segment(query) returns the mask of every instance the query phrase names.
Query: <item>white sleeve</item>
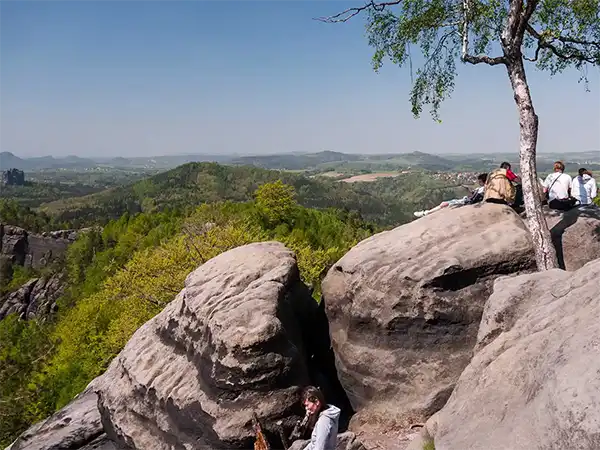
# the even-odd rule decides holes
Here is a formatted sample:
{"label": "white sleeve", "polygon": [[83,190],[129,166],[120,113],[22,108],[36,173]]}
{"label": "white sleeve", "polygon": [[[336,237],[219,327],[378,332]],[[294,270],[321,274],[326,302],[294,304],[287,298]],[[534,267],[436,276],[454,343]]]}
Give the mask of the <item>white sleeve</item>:
{"label": "white sleeve", "polygon": [[591,179],[592,183],[590,196],[592,200],[597,196],[597,187],[595,179]]}
{"label": "white sleeve", "polygon": [[548,189],[549,189],[551,183],[550,179],[551,181],[552,174],[549,174],[546,178],[543,183],[543,186]]}
{"label": "white sleeve", "polygon": [[330,419],[324,418],[325,420],[318,420],[315,426],[316,430],[316,438],[312,450],[326,450],[326,446],[329,440],[330,435],[332,431],[332,425]]}

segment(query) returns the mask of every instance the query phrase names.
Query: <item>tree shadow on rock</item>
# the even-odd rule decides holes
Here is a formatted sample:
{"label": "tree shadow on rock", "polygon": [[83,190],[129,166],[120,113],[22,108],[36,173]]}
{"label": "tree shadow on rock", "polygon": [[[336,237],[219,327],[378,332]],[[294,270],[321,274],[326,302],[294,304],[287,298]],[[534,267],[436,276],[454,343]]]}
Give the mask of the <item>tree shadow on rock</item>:
{"label": "tree shadow on rock", "polygon": [[[555,248],[560,269],[566,270],[566,266],[564,256],[564,252],[563,237],[566,230],[575,224],[579,218],[591,218],[600,220],[600,208],[594,205],[576,207],[568,211],[564,211],[549,210],[545,213],[547,222],[552,222],[554,217],[559,218],[557,223],[554,224],[550,229],[553,244]],[[594,235],[600,239],[600,221],[598,227],[595,228]],[[586,245],[586,242],[581,242],[581,245]]]}

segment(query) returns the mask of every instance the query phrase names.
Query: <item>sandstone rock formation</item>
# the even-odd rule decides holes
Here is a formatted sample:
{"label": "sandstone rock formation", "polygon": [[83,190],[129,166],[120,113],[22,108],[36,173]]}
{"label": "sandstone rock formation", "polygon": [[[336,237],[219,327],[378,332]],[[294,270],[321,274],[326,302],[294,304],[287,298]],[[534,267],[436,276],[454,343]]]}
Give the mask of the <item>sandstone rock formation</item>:
{"label": "sandstone rock formation", "polygon": [[27,319],[37,318],[44,319],[57,310],[56,301],[64,292],[63,274],[56,274],[48,277],[34,278],[28,281],[17,290],[7,295],[4,299],[0,301],[0,321],[9,314],[16,313],[23,319]]}
{"label": "sandstone rock formation", "polygon": [[61,257],[65,252],[69,244],[75,240],[78,234],[73,230],[63,230],[42,235],[28,232],[28,231],[18,227],[4,224],[0,224],[0,257],[14,264],[39,269],[45,266],[54,260]]}
{"label": "sandstone rock formation", "polygon": [[547,210],[545,214],[548,226],[549,226],[561,268],[571,271],[579,269],[587,262],[600,257],[600,208],[593,206],[575,208],[566,212]]}
{"label": "sandstone rock formation", "polygon": [[531,271],[535,266],[527,229],[519,216],[505,206],[484,204],[439,212],[389,231],[378,234],[358,244],[332,267],[324,280],[322,288],[327,309],[340,379],[358,413],[353,420],[356,427],[371,425],[386,427],[401,427],[424,420],[443,406],[451,393],[455,382],[470,360],[484,304],[491,292],[493,280],[500,275]]}
{"label": "sandstone rock formation", "polygon": [[493,294],[487,302],[479,331],[475,356],[462,374],[450,399],[444,408],[428,422],[427,427],[435,442],[436,450],[572,449],[597,450],[600,446],[600,327],[600,260],[594,260],[573,273],[555,270],[496,281]]}
{"label": "sandstone rock formation", "polygon": [[60,411],[48,419],[33,426],[19,437],[7,450],[62,450],[69,449],[92,450],[116,450],[115,445],[109,441],[103,430],[97,405],[97,396],[91,386],[71,403]]}
{"label": "sandstone rock formation", "polygon": [[21,186],[25,185],[25,175],[23,171],[15,168],[13,168],[6,170],[2,171],[0,181],[0,185],[8,185]]}
{"label": "sandstone rock formation", "polygon": [[[120,354],[114,359],[106,373],[92,382],[87,391],[98,393],[97,404],[87,393],[49,420],[49,426],[37,426],[23,435],[10,449],[47,450],[58,448],[80,449],[79,444],[69,444],[70,435],[92,435],[104,442],[104,432],[117,448],[142,450],[252,448],[254,433],[251,427],[253,411],[257,414],[273,448],[280,448],[275,425],[280,419],[288,434],[303,413],[298,401],[301,387],[325,377],[329,400],[338,406],[348,399],[334,398],[339,381],[331,378],[330,367],[335,371],[325,313],[310,296],[307,287],[301,282],[294,255],[280,243],[268,242],[248,245],[224,253],[207,262],[188,276],[183,290],[164,310],[137,331]],[[69,429],[66,437],[57,424],[66,424],[71,411],[79,409],[86,419],[74,424],[78,431]],[[35,442],[37,436],[50,442],[60,441],[62,446],[25,447],[27,442]],[[353,438],[341,441],[340,450],[360,449]]]}

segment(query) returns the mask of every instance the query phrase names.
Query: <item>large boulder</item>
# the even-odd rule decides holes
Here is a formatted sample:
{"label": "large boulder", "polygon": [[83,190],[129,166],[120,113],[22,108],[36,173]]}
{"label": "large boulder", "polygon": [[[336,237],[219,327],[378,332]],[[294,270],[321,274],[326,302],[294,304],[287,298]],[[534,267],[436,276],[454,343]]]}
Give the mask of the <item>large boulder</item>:
{"label": "large boulder", "polygon": [[595,205],[591,205],[572,209],[564,212],[549,209],[545,211],[546,220],[550,230],[561,268],[571,271],[579,269],[587,262],[600,257],[600,208]]}
{"label": "large boulder", "polygon": [[353,419],[352,429],[403,427],[425,420],[442,407],[452,392],[454,384],[471,357],[484,304],[492,290],[493,281],[497,276],[530,272],[535,266],[529,235],[521,218],[508,207],[492,204],[483,204],[439,212],[362,241],[341,258],[329,271],[322,285],[340,379],[358,413]]}
{"label": "large boulder", "polygon": [[[273,447],[279,449],[278,421],[288,435],[303,413],[299,400],[299,392],[306,384],[320,384],[330,402],[340,406],[346,416],[352,412],[336,374],[327,320],[323,306],[316,303],[300,279],[294,254],[278,242],[248,244],[224,253],[207,262],[187,277],[184,289],[164,310],[138,330],[102,376],[93,381],[79,398],[46,421],[31,428],[16,441],[11,450],[31,450],[82,449],[89,450],[136,449],[140,450],[253,448],[252,412],[256,412]],[[362,447],[354,435],[346,435],[339,443],[339,450],[358,450]]]}
{"label": "large boulder", "polygon": [[328,332],[309,320],[319,310],[306,286],[301,282],[294,254],[280,243],[272,242],[246,245],[224,253],[209,261],[187,277],[184,289],[162,312],[139,329],[111,364],[97,387],[103,424],[109,436],[123,448],[150,450],[178,448],[183,449],[204,448],[208,449],[253,448],[252,412],[256,412],[271,439],[277,441],[274,424],[280,420],[288,433],[301,415],[299,396],[301,388],[311,382],[310,358],[315,352],[303,335],[326,336]]}
{"label": "large boulder", "polygon": [[475,356],[462,374],[450,399],[443,409],[427,422],[428,433],[433,436],[436,450],[576,449],[581,450],[596,450],[600,448],[600,335],[600,260],[594,260],[573,273],[555,270],[496,281],[493,294],[487,302],[479,331]]}
{"label": "large boulder", "polygon": [[63,450],[68,449],[91,450],[116,450],[115,446],[107,437],[103,429],[97,405],[97,396],[93,391],[93,385],[75,399],[70,404],[57,413],[46,420],[35,425],[25,432],[10,446],[5,450]]}

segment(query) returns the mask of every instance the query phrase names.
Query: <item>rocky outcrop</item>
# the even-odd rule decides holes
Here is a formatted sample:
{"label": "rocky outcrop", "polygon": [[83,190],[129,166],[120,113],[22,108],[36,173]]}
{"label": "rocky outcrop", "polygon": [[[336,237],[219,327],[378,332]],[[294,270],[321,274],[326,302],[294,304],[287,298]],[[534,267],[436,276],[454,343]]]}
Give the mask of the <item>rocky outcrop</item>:
{"label": "rocky outcrop", "polygon": [[109,435],[124,447],[148,450],[166,448],[173,445],[179,448],[193,448],[198,445],[210,448],[228,448],[251,447],[254,434],[251,427],[252,411],[256,413],[268,431],[274,422],[282,420],[286,429],[291,430],[295,421],[300,419],[299,394],[301,387],[311,382],[309,360],[313,351],[302,337],[307,333],[324,334],[306,320],[317,311],[317,305],[300,279],[294,255],[281,244],[272,242],[247,245],[224,253],[204,264],[186,279],[185,288],[161,313],[138,330],[109,368],[103,378],[104,382],[98,390],[104,423]]}
{"label": "rocky outcrop", "polygon": [[41,269],[64,254],[69,244],[73,242],[78,235],[78,232],[73,230],[62,230],[54,232],[46,233],[42,235],[28,232],[28,231],[18,227],[4,224],[0,224],[0,256],[11,263],[35,269]]}
{"label": "rocky outcrop", "polygon": [[493,280],[498,276],[532,271],[535,265],[528,232],[520,217],[505,206],[484,204],[440,212],[367,239],[353,248],[332,267],[324,280],[322,288],[327,309],[340,379],[358,413],[353,420],[355,428],[379,423],[383,428],[400,427],[423,421],[442,407],[450,395],[457,379],[470,360],[484,304],[492,290]]}
{"label": "rocky outcrop", "polygon": [[[88,436],[93,427],[95,439],[109,439],[118,449],[224,449],[253,447],[252,413],[256,412],[272,445],[279,449],[276,425],[280,420],[288,434],[304,413],[298,401],[301,388],[310,383],[321,385],[330,401],[348,411],[348,401],[336,377],[325,312],[311,297],[307,287],[301,282],[294,254],[280,243],[268,242],[248,245],[224,253],[207,262],[187,277],[184,289],[164,310],[138,330],[102,376],[94,381],[86,391],[98,394],[97,405],[87,394],[50,419],[50,424],[67,423],[60,418],[84,402],[89,411],[83,415],[89,418],[79,424],[81,431],[69,431],[68,437],[78,433]],[[45,450],[56,447],[23,447],[40,433],[35,428],[20,438],[12,449]],[[40,436],[61,443],[58,448],[79,449],[79,444],[70,444],[62,434]],[[340,443],[340,450],[361,449],[353,436]],[[56,433],[62,433],[57,424]]]}
{"label": "rocky outcrop", "polygon": [[23,171],[15,168],[13,168],[3,171],[2,170],[2,175],[0,181],[0,185],[4,185],[25,186],[25,176]]}
{"label": "rocky outcrop", "polygon": [[14,313],[18,314],[20,318],[28,320],[34,318],[43,319],[48,317],[57,310],[56,300],[64,293],[64,275],[60,274],[56,274],[46,277],[34,278],[28,281],[17,290],[7,295],[4,299],[0,300],[0,320],[4,319],[7,315]]}
{"label": "rocky outcrop", "polygon": [[103,430],[97,404],[97,396],[91,386],[66,407],[48,419],[33,426],[19,437],[7,450],[62,450],[69,449],[92,450],[116,450],[116,446],[109,440]]}
{"label": "rocky outcrop", "polygon": [[[366,447],[359,441],[354,433],[350,432],[346,432],[344,433],[340,433],[337,437],[336,450],[366,450]],[[298,440],[293,443],[289,448],[289,450],[303,450],[310,441],[308,440]]]}
{"label": "rocky outcrop", "polygon": [[428,422],[427,427],[437,450],[571,449],[596,450],[600,447],[600,361],[598,354],[600,346],[600,260],[594,260],[573,273],[555,270],[496,281],[493,294],[487,302],[478,335],[476,354],[462,374],[450,399],[444,408]]}
{"label": "rocky outcrop", "polygon": [[566,212],[551,210],[545,210],[546,219],[549,226],[561,268],[571,271],[579,269],[587,262],[600,257],[600,208],[594,205],[572,209]]}

